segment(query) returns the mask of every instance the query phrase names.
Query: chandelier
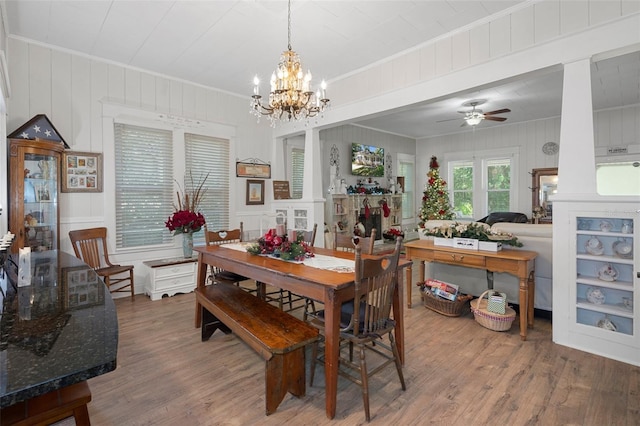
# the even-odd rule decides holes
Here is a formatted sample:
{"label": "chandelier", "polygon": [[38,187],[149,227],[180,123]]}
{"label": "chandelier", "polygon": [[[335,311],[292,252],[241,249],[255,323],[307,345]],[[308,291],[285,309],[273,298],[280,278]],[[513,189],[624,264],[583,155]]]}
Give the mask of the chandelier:
{"label": "chandelier", "polygon": [[310,89],[312,76],[310,70],[305,74],[298,54],[291,47],[291,1],[289,0],[288,7],[288,49],[282,53],[279,63],[270,80],[270,91],[267,105],[263,105],[260,93],[260,81],[256,75],[253,82],[254,86],[250,111],[258,117],[258,122],[261,115],[266,115],[271,122],[271,128],[279,121],[307,120],[323,112],[330,101],[326,96],[326,84],[323,79],[320,87],[315,93]]}

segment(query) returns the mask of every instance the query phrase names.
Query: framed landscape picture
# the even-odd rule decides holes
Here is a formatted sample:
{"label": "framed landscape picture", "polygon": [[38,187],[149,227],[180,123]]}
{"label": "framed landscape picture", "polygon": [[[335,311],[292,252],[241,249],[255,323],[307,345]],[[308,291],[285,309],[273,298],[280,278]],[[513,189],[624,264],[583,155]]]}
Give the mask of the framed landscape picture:
{"label": "framed landscape picture", "polygon": [[62,175],[62,192],[102,192],[103,184],[102,161],[102,153],[74,152],[69,151],[63,154]]}
{"label": "framed landscape picture", "polygon": [[264,205],[264,180],[247,180],[246,199],[246,205]]}

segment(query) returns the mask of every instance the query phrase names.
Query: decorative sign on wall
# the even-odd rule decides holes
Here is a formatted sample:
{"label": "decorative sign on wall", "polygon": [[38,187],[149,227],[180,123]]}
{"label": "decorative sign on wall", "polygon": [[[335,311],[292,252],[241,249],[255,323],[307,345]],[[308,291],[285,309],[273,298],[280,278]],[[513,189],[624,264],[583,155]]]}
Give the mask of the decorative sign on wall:
{"label": "decorative sign on wall", "polygon": [[236,162],[236,177],[245,177],[258,178],[271,179],[271,168],[270,164],[255,158],[251,158]]}
{"label": "decorative sign on wall", "polygon": [[273,184],[274,199],[278,200],[281,199],[290,199],[290,190],[289,181],[275,181],[274,179]]}
{"label": "decorative sign on wall", "polygon": [[63,152],[62,177],[62,192],[102,192],[103,185],[102,162],[102,153],[74,152]]}

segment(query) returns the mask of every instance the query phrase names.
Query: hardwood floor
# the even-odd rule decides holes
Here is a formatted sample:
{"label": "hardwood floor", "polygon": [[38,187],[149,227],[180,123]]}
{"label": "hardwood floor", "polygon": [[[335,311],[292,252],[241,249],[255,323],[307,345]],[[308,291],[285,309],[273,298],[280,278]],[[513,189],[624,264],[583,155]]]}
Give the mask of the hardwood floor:
{"label": "hardwood floor", "polygon": [[[406,310],[406,364],[403,370],[408,389],[403,392],[392,366],[370,380],[371,424],[388,425],[622,425],[640,425],[640,368],[551,343],[551,321],[536,318],[535,328],[530,330],[526,343],[519,339],[517,321],[509,332],[495,332],[478,326],[471,315],[452,319],[425,309],[415,290],[412,310]],[[339,383],[337,415],[333,421],[326,419],[324,405],[324,379],[321,369],[316,372],[316,382],[302,399],[287,396],[274,415],[265,416],[264,361],[251,349],[232,335],[214,334],[208,342],[200,342],[200,330],[193,327],[194,296],[190,293],[153,302],[146,296],[138,295],[133,303],[129,298],[116,299],[120,328],[118,366],[115,371],[88,381],[94,398],[88,408],[93,425],[279,425],[284,423],[298,425],[365,424],[360,388],[341,378]]]}

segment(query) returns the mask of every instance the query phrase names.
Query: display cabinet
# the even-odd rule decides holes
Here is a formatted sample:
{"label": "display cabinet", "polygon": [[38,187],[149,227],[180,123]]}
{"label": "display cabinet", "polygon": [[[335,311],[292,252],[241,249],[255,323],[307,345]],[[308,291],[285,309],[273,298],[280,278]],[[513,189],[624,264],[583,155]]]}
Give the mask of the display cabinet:
{"label": "display cabinet", "polygon": [[336,225],[342,231],[347,232],[349,224],[349,212],[350,214],[348,199],[347,195],[343,194],[332,194],[327,196],[325,212],[326,222],[330,227],[331,233]]}
{"label": "display cabinet", "polygon": [[60,170],[62,154],[64,147],[62,143],[42,140],[9,139],[9,230],[16,235],[16,240],[12,247],[12,252],[17,252],[19,248],[30,247],[32,251],[41,251],[59,248],[59,212]]}
{"label": "display cabinet", "polygon": [[[640,365],[640,284],[638,254],[638,215],[631,209],[616,211],[587,211],[573,212],[570,216],[570,228],[575,238],[571,239],[571,254],[575,253],[575,259],[569,262],[568,318],[560,314],[563,310],[563,297],[554,298],[554,328],[554,341],[597,354]],[[562,291],[554,289],[554,294],[562,295]]]}

